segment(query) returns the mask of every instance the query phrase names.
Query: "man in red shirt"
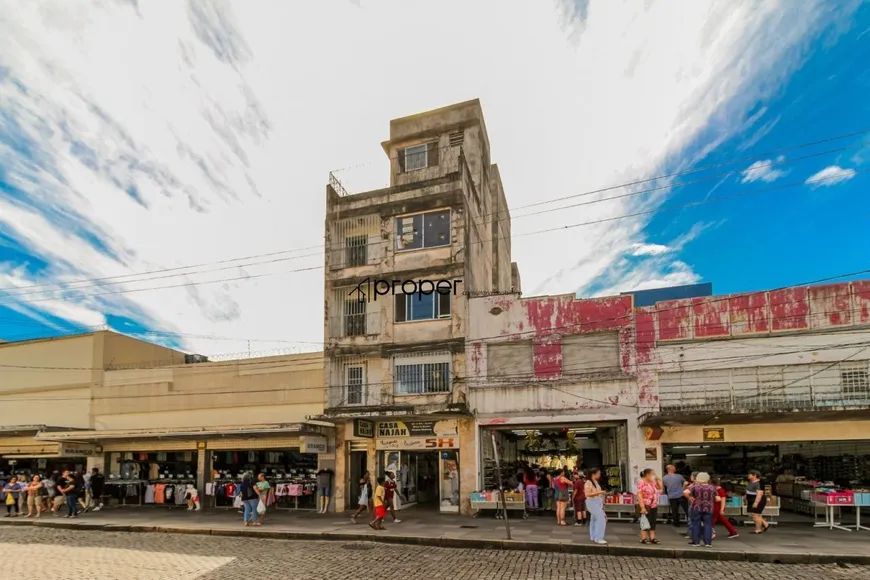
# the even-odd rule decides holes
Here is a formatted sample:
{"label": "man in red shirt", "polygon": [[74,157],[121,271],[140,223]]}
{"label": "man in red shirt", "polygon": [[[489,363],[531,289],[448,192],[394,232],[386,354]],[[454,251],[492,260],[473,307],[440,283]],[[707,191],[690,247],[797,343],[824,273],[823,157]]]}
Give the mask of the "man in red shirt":
{"label": "man in red shirt", "polygon": [[573,486],[572,497],[575,516],[575,526],[581,526],[586,524],[586,499],[584,486],[586,482],[585,476],[582,471],[576,470],[573,475]]}
{"label": "man in red shirt", "polygon": [[404,502],[404,498],[400,495],[395,477],[395,473],[391,472],[386,472],[387,478],[384,483],[385,494],[384,501],[390,514],[392,517],[394,523],[402,523],[396,516],[395,509],[395,496],[398,495]]}

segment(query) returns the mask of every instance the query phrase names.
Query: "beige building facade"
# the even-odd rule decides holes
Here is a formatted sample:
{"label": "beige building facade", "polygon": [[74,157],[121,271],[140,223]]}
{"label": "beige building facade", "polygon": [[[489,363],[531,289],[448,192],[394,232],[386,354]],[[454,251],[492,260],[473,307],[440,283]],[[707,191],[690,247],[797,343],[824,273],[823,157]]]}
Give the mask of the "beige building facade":
{"label": "beige building facade", "polygon": [[334,468],[334,430],[330,424],[310,419],[323,414],[323,354],[314,353],[214,362],[110,332],[103,332],[48,341],[3,344],[0,351],[4,363],[14,361],[15,374],[4,382],[0,410],[0,471],[41,474],[55,469],[104,469],[119,503],[144,503],[148,486],[195,486],[204,507],[230,507],[232,498],[221,501],[217,489],[237,481],[244,471],[262,472],[294,494],[279,500],[279,508],[320,508],[315,478],[318,471]]}
{"label": "beige building facade", "polygon": [[325,358],[325,418],[337,424],[336,509],[355,508],[360,491],[359,478],[368,470],[374,478],[388,471],[396,472],[405,501],[399,500],[399,509],[412,504],[438,504],[440,511],[469,513],[469,495],[476,487],[476,436],[461,377],[465,374],[465,342],[469,295],[518,286],[518,275],[510,257],[510,219],[498,169],[490,160],[488,139],[481,104],[475,100],[390,121],[390,139],[381,144],[390,162],[390,188],[364,192],[347,192],[337,177],[331,176],[326,195]]}

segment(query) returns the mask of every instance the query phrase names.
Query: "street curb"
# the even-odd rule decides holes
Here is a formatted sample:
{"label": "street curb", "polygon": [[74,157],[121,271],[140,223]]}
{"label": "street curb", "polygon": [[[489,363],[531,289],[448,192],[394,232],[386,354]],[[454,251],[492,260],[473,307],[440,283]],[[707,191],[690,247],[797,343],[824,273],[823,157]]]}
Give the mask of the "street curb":
{"label": "street curb", "polygon": [[536,551],[540,552],[621,557],[641,557],[667,559],[683,559],[761,563],[789,565],[798,564],[846,564],[870,566],[870,555],[824,554],[724,551],[699,549],[638,547],[546,542],[531,542],[516,540],[500,540],[446,537],[410,536],[391,536],[362,533],[310,532],[286,532],[257,529],[219,529],[188,527],[76,523],[64,521],[26,521],[0,521],[0,526],[11,527],[29,526],[73,530],[140,533],[153,533],[258,538],[280,540],[366,542],[400,545],[428,546],[432,547],[512,551]]}

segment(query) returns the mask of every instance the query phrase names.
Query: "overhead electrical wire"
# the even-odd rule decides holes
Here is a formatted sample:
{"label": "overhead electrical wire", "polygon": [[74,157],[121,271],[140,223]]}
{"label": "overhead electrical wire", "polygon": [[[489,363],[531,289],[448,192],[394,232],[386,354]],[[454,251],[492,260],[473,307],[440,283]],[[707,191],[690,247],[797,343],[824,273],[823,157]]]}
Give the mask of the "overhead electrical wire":
{"label": "overhead electrical wire", "polygon": [[[255,266],[269,263],[323,255],[320,253],[282,258],[249,264],[243,264],[195,272],[179,272],[186,270],[213,265],[220,265],[308,250],[324,249],[324,245],[318,245],[223,260],[183,266],[159,269],[151,271],[93,278],[82,278],[63,282],[34,284],[8,287],[0,287],[0,291],[8,293],[47,287],[68,286],[72,284],[103,282],[169,272],[178,272],[175,276],[185,276],[248,266]],[[691,174],[713,168],[726,166],[745,161],[751,158],[741,158],[735,160],[697,167],[687,170],[629,182],[540,202],[515,207],[508,211],[538,206],[642,184],[668,178]],[[735,170],[699,180],[684,183],[672,184],[592,201],[513,217],[509,216],[500,221],[520,218],[578,206],[604,202],[625,197],[639,195],[663,189],[670,189],[737,173],[742,170]],[[863,130],[832,137],[821,140],[761,153],[752,158],[785,151],[803,148],[868,133],[870,130]],[[773,160],[755,168],[759,168],[798,161],[865,145],[859,144],[816,153],[786,161]],[[147,278],[143,280],[127,280],[115,283],[133,283],[157,278]],[[14,296],[26,295],[40,292],[22,292]],[[505,212],[501,210],[481,217]],[[483,240],[476,243],[484,243],[491,240]],[[61,287],[54,290],[61,291]],[[163,278],[172,276],[159,276]]]}

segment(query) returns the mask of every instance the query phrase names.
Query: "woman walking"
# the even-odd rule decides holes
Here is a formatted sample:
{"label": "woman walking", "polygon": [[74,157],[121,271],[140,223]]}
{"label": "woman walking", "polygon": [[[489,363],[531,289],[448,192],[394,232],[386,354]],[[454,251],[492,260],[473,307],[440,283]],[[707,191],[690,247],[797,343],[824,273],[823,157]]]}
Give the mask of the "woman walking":
{"label": "woman walking", "polygon": [[18,517],[19,513],[19,500],[22,487],[18,482],[17,477],[12,476],[3,488],[3,498],[7,511],[6,517]]}
{"label": "woman walking", "polygon": [[26,498],[27,506],[27,513],[25,517],[29,518],[34,516],[39,519],[42,511],[42,493],[44,488],[39,476],[38,475],[34,475],[30,484],[25,488],[27,496]]}
{"label": "woman walking", "polygon": [[698,547],[703,537],[704,546],[708,548],[712,547],[712,525],[713,515],[718,504],[721,500],[714,486],[710,484],[710,475],[704,472],[699,472],[695,477],[695,482],[684,492],[691,500],[690,512],[691,524],[691,539],[689,544]]}
{"label": "woman walking", "polygon": [[78,513],[77,508],[77,502],[79,494],[81,490],[77,485],[75,478],[67,471],[65,471],[61,481],[63,481],[61,491],[65,498],[68,512],[65,518],[77,518]]}
{"label": "woman walking", "polygon": [[366,470],[359,482],[360,486],[360,493],[357,510],[351,517],[352,523],[356,524],[358,516],[364,512],[368,512],[370,503],[373,498],[370,472]]}
{"label": "woman walking", "polygon": [[565,518],[567,508],[570,498],[570,488],[572,484],[570,480],[565,475],[565,469],[560,469],[555,472],[553,481],[555,494],[557,521],[557,525],[562,526],[567,526]]}
{"label": "woman walking", "polygon": [[721,481],[719,477],[712,477],[711,484],[715,487],[720,498],[720,502],[715,510],[712,524],[713,528],[713,538],[715,539],[716,535],[715,531],[715,527],[719,522],[727,529],[729,534],[728,538],[731,539],[738,537],[740,535],[728,519],[725,513],[725,509],[727,504],[727,492],[721,486]]}
{"label": "woman walking", "polygon": [[243,511],[244,527],[248,527],[251,525],[260,526],[259,518],[257,510],[257,506],[259,502],[259,496],[253,483],[251,473],[246,473],[243,478],[240,488],[240,496],[242,501]]}
{"label": "woman walking", "polygon": [[260,473],[257,478],[258,480],[255,486],[255,490],[259,498],[257,509],[259,517],[261,523],[265,523],[265,510],[263,513],[259,513],[259,503],[261,502],[265,508],[268,508],[270,502],[272,490],[270,485],[266,478],[264,473]]}
{"label": "woman walking", "polygon": [[662,492],[662,486],[661,479],[657,477],[653,469],[646,469],[641,472],[641,477],[637,485],[637,499],[641,516],[645,516],[649,526],[646,530],[642,527],[640,533],[640,544],[657,544],[661,543],[656,538],[657,509],[659,504],[659,499]]}
{"label": "woman walking", "polygon": [[751,470],[748,475],[749,483],[745,489],[747,510],[753,519],[755,526],[754,534],[760,534],[768,531],[770,524],[764,520],[762,515],[765,508],[767,499],[761,481],[761,475],[759,471],[755,470]]}
{"label": "woman walking", "polygon": [[590,518],[589,528],[591,542],[605,546],[607,543],[604,539],[606,527],[606,516],[604,512],[604,496],[608,493],[601,489],[599,481],[601,477],[601,471],[597,468],[593,468],[590,472],[585,488],[586,505]]}
{"label": "woman walking", "polygon": [[527,507],[531,510],[538,510],[540,506],[539,499],[539,493],[537,483],[537,478],[533,470],[529,467],[525,467],[523,479],[525,486],[525,490]]}

